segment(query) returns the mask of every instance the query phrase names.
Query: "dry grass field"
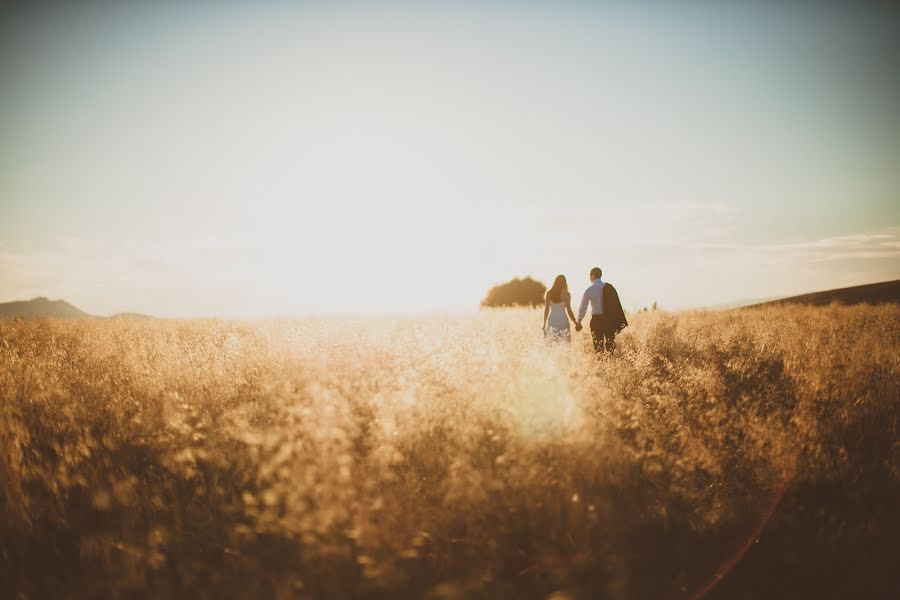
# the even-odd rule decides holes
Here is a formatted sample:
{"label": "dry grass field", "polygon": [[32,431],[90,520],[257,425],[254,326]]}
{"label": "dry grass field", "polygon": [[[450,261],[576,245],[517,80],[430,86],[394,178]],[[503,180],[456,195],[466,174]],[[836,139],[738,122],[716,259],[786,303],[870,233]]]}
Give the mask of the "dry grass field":
{"label": "dry grass field", "polygon": [[634,314],[614,356],[594,357],[582,332],[570,348],[548,348],[540,337],[538,313],[523,310],[485,311],[469,317],[408,320],[318,319],[273,322],[89,320],[0,321],[0,597],[7,598],[585,598],[896,598],[900,583],[900,305],[847,307],[772,306],[737,311]]}

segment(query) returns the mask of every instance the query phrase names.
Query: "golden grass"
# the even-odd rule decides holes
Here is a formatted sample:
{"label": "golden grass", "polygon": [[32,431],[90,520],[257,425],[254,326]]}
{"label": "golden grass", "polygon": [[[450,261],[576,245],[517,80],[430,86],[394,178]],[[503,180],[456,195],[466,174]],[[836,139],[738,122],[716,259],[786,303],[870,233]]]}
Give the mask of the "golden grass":
{"label": "golden grass", "polygon": [[720,312],[634,314],[614,356],[595,357],[582,333],[571,348],[547,348],[540,337],[538,313],[525,310],[489,311],[463,318],[268,321],[0,321],[0,597],[387,598],[393,597],[626,598],[689,597],[727,573],[786,492],[762,539],[712,593],[722,597],[799,596],[811,589],[836,597],[861,576],[875,595],[898,581],[883,553],[900,551],[896,501],[900,496],[900,353],[900,307],[792,307]]}

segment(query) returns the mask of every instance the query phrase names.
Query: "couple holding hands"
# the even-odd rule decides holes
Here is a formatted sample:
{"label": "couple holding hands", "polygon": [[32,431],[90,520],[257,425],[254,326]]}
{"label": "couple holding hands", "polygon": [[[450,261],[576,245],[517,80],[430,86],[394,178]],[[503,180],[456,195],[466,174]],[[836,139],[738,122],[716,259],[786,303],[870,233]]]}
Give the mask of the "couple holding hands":
{"label": "couple holding hands", "polygon": [[546,338],[552,341],[571,342],[570,320],[575,321],[575,332],[583,330],[581,323],[590,305],[592,315],[590,325],[594,348],[598,352],[604,351],[611,352],[615,349],[615,336],[628,324],[616,290],[612,285],[602,280],[602,270],[598,267],[594,267],[589,274],[591,285],[584,291],[577,320],[571,308],[571,295],[564,275],[558,275],[555,279],[552,287],[546,292],[543,325],[543,331]]}

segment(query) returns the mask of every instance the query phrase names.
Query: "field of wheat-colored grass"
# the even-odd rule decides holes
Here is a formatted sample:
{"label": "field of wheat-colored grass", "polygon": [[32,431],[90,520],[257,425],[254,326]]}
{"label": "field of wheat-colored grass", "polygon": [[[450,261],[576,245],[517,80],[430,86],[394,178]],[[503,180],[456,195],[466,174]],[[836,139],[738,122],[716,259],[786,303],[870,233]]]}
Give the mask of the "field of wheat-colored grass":
{"label": "field of wheat-colored grass", "polygon": [[0,598],[691,598],[708,591],[711,598],[890,597],[900,582],[894,563],[900,550],[900,306],[774,307],[730,311],[633,314],[613,356],[595,356],[583,331],[569,347],[547,347],[540,336],[540,315],[528,310],[485,311],[472,316],[407,319],[308,319],[292,321],[0,321]]}

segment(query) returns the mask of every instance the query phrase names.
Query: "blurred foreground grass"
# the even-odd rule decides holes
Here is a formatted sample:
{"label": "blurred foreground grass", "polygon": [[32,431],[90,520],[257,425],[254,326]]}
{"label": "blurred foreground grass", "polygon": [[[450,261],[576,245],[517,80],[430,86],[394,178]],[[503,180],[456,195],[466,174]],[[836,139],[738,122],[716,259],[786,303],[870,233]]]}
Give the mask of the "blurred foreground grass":
{"label": "blurred foreground grass", "polygon": [[794,306],[682,314],[635,314],[615,356],[596,358],[580,333],[571,348],[547,348],[540,338],[536,312],[498,311],[451,319],[242,322],[198,321],[0,321],[0,596],[12,598],[690,598],[711,587],[713,598],[896,598],[900,549],[900,306],[815,308]]}

